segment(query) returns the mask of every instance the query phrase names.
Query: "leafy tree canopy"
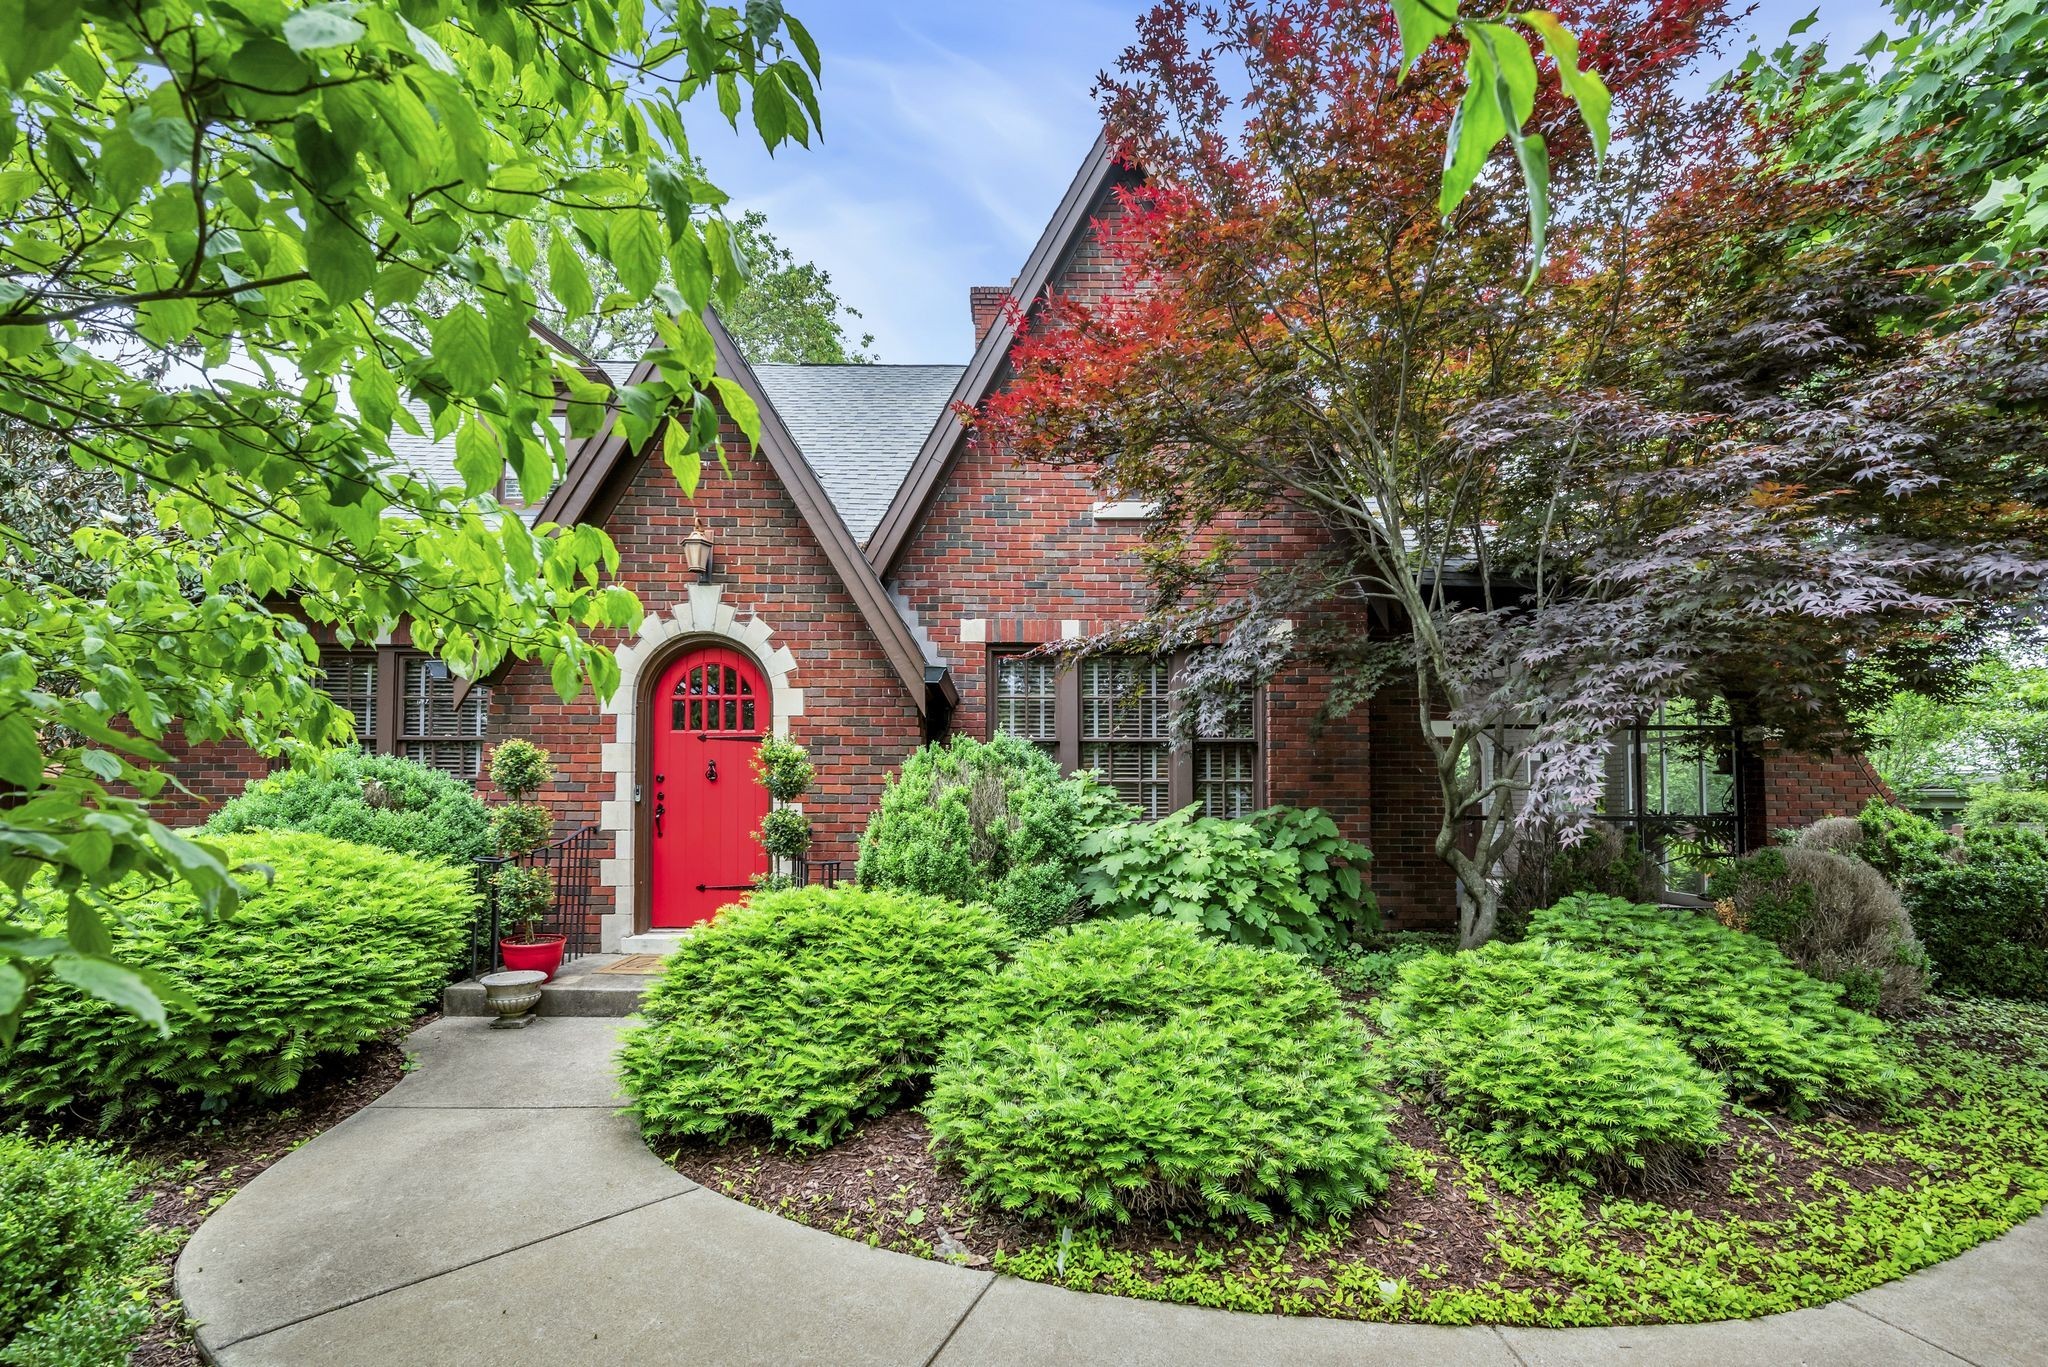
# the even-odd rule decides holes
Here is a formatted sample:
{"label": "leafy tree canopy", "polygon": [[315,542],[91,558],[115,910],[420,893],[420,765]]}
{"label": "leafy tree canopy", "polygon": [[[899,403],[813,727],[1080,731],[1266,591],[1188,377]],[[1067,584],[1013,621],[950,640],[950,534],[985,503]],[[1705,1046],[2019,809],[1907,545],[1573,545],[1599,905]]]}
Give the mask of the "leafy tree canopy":
{"label": "leafy tree canopy", "polygon": [[[206,909],[232,909],[241,891],[217,847],[166,830],[147,807],[168,781],[166,737],[234,738],[271,753],[330,745],[348,724],[316,688],[315,625],[352,643],[410,621],[413,640],[473,678],[510,654],[544,661],[561,695],[616,686],[616,663],[586,633],[635,626],[640,605],[610,578],[617,552],[597,528],[533,527],[499,512],[490,494],[507,472],[533,500],[562,470],[565,446],[548,415],[563,386],[573,434],[594,430],[607,397],[532,336],[542,248],[557,301],[573,317],[595,308],[583,260],[602,261],[624,288],[658,304],[657,377],[624,393],[620,423],[639,442],[673,412],[664,452],[688,488],[716,444],[715,392],[745,430],[758,422],[746,397],[717,376],[701,310],[741,287],[735,234],[690,158],[684,111],[700,95],[775,148],[818,127],[816,45],[775,0],[617,7],[600,0],[237,0],[5,0],[0,54],[0,414],[14,443],[58,441],[75,465],[150,503],[153,527],[99,520],[71,538],[106,578],[101,594],[21,572],[44,528],[8,528],[0,589],[0,879],[16,891],[45,874],[67,897],[57,931],[0,921],[0,1045],[11,1035],[28,986],[49,972],[163,1022],[159,984],[112,961],[105,889],[137,873],[185,881]],[[462,488],[430,487],[392,458],[391,434],[424,426],[454,443]],[[437,309],[425,287],[437,278],[463,281],[466,298]],[[290,596],[303,618],[270,608]]]}

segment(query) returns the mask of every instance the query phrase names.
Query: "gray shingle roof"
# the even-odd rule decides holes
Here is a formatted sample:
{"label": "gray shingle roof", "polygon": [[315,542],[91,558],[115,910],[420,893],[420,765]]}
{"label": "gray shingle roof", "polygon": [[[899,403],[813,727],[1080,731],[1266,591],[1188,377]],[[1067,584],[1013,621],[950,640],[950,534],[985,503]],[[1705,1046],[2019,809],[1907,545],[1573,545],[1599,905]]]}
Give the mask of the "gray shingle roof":
{"label": "gray shingle roof", "polygon": [[940,416],[964,369],[957,365],[826,365],[760,364],[753,367],[762,386],[857,542],[865,542],[896,494],[918,450]]}

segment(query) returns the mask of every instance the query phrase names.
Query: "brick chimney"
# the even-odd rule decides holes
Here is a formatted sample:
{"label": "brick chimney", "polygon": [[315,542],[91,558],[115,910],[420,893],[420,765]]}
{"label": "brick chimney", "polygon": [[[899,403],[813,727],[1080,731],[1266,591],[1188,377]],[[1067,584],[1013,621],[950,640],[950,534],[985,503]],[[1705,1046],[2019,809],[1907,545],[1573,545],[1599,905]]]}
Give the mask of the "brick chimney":
{"label": "brick chimney", "polygon": [[1001,317],[1004,304],[1009,294],[1008,286],[970,286],[970,306],[977,347]]}

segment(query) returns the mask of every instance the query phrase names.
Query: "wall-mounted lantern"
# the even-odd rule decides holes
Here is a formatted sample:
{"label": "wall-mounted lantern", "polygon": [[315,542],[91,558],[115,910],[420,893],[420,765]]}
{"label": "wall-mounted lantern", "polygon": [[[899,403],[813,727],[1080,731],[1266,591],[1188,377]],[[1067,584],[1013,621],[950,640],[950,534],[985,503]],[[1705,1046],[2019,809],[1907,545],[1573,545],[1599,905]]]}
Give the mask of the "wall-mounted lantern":
{"label": "wall-mounted lantern", "polygon": [[688,570],[698,575],[701,582],[709,583],[713,559],[713,541],[699,523],[681,543],[685,564]]}

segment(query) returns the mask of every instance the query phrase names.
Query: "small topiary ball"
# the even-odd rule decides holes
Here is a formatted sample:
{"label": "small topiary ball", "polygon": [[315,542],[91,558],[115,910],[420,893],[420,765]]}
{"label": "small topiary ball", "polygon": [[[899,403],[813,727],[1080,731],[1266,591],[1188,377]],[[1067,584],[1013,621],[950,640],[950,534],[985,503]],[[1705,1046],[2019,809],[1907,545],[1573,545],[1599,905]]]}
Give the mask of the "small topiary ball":
{"label": "small topiary ball", "polygon": [[491,782],[509,799],[520,802],[528,800],[552,779],[553,772],[549,754],[546,750],[525,740],[514,739],[502,742],[493,748],[488,765]]}
{"label": "small topiary ball", "polygon": [[764,817],[757,837],[765,850],[771,855],[787,859],[801,858],[809,847],[812,837],[810,822],[804,812],[794,807],[782,807],[771,810]]}

